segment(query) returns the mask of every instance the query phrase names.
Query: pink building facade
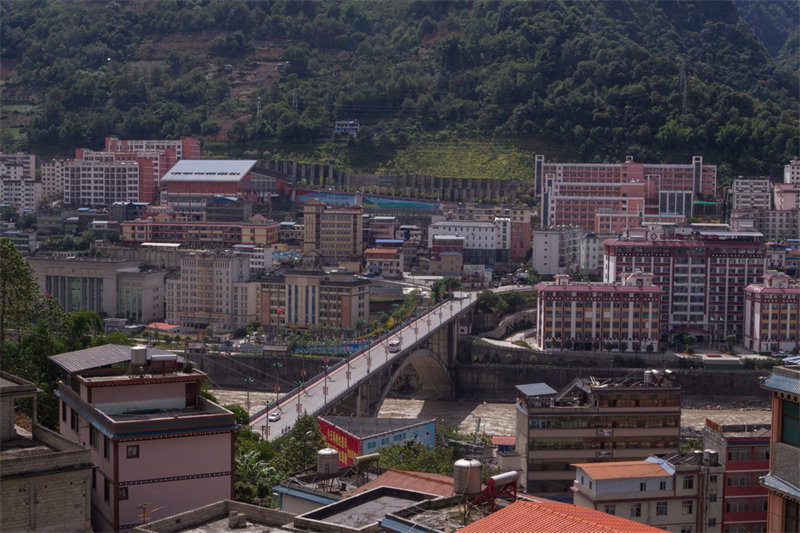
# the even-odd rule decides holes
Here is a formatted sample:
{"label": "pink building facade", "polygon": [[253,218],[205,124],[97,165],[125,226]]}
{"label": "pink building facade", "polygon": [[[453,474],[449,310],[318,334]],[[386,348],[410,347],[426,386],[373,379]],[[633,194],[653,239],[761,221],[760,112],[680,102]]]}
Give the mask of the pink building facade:
{"label": "pink building facade", "polygon": [[[233,497],[235,419],[231,412],[200,396],[200,385],[206,376],[166,351],[135,347],[108,345],[54,356],[52,360],[70,374],[68,379],[59,383],[60,431],[62,436],[89,449],[95,468],[91,481],[92,523],[95,531],[115,531],[134,528],[142,522],[141,514],[146,511],[148,519],[156,519]],[[109,364],[132,360],[133,365],[123,368],[108,368]]]}
{"label": "pink building facade", "polygon": [[[541,197],[541,227],[575,224],[588,231],[601,232],[607,231],[595,226],[595,214],[602,212],[609,214],[644,216],[652,217],[649,222],[668,222],[657,217],[692,217],[694,199],[714,199],[716,187],[716,166],[704,165],[701,156],[694,156],[691,163],[683,165],[636,163],[630,155],[622,164],[546,163],[543,156],[537,154],[535,164],[536,193]],[[614,224],[623,228],[630,227],[630,219],[622,217]]]}
{"label": "pink building facade", "polygon": [[763,277],[763,283],[748,285],[745,290],[744,344],[748,348],[758,351],[776,351],[781,350],[790,351],[800,346],[800,285],[792,284],[789,275],[770,270]]}

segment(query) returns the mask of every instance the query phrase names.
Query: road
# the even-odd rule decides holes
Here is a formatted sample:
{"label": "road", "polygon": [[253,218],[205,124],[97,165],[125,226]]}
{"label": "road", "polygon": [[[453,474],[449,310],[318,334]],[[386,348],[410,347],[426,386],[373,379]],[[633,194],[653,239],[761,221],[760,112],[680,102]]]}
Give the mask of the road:
{"label": "road", "polygon": [[[299,390],[283,398],[278,405],[255,416],[251,421],[250,426],[252,430],[261,433],[263,438],[271,440],[283,434],[293,426],[300,413],[316,413],[330,402],[345,395],[353,386],[367,379],[397,357],[403,356],[430,333],[434,331],[475,302],[477,295],[473,292],[455,292],[454,297],[410,322],[400,330],[392,333],[367,349],[348,358],[345,364],[340,365],[307,383],[299,384]],[[400,341],[400,351],[390,352],[389,345],[396,341]],[[275,413],[280,415],[279,420],[268,422],[267,415]]]}

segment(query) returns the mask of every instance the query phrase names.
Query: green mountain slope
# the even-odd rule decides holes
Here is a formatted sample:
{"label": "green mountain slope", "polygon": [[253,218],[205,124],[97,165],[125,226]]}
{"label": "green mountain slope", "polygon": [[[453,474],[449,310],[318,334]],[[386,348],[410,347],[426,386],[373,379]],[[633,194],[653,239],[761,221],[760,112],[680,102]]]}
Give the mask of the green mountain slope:
{"label": "green mountain slope", "polygon": [[[695,153],[721,166],[723,174],[778,174],[786,160],[799,154],[800,83],[791,62],[797,53],[782,17],[800,13],[795,2],[775,2],[762,9],[741,1],[495,1],[273,1],[267,2],[165,1],[120,3],[7,1],[0,3],[3,103],[2,148],[68,153],[75,146],[99,147],[107,134],[137,138],[201,135],[208,151],[333,163],[362,171],[497,177],[527,175],[531,152],[563,160],[618,161],[628,153],[640,160],[686,161]],[[357,119],[363,127],[357,140],[331,139],[334,120]]]}

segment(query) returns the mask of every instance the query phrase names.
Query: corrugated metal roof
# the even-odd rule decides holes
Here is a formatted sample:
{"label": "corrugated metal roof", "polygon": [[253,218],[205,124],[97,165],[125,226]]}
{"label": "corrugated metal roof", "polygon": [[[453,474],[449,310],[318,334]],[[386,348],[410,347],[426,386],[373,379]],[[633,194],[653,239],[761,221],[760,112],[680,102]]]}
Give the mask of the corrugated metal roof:
{"label": "corrugated metal roof", "polygon": [[180,160],[161,178],[161,182],[196,181],[215,181],[238,182],[250,171],[257,161],[253,160]]}
{"label": "corrugated metal roof", "polygon": [[788,392],[794,394],[800,394],[800,379],[792,378],[772,373],[763,383],[762,387],[773,390]]}
{"label": "corrugated metal roof", "polygon": [[532,384],[517,385],[516,388],[521,392],[527,396],[536,396],[552,394],[556,394],[558,392],[553,389],[545,383],[530,383]]}
{"label": "corrugated metal roof", "polygon": [[789,495],[795,498],[800,498],[800,487],[771,474],[766,474],[763,479],[762,484],[769,489],[776,490]]}
{"label": "corrugated metal roof", "polygon": [[[74,373],[93,368],[97,368],[119,363],[130,361],[131,357],[131,346],[107,344],[106,345],[55,355],[48,358],[69,373]],[[152,347],[148,347],[148,355],[161,355],[172,354],[172,352]]]}

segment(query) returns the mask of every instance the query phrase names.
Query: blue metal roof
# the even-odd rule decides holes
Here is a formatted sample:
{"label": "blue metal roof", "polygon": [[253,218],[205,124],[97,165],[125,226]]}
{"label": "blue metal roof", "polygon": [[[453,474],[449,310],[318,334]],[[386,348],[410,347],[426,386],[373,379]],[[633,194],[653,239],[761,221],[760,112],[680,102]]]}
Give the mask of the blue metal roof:
{"label": "blue metal roof", "polygon": [[338,499],[330,498],[314,493],[295,488],[280,485],[273,487],[273,491],[282,494],[289,495],[319,504],[325,505],[339,501]]}
{"label": "blue metal roof", "polygon": [[787,392],[793,394],[800,394],[800,379],[792,378],[773,373],[763,382],[762,387],[773,390]]}
{"label": "blue metal roof", "polygon": [[530,383],[532,384],[518,385],[516,386],[517,390],[518,390],[527,396],[536,396],[552,394],[556,394],[558,392],[552,388],[545,383]]}
{"label": "blue metal roof", "polygon": [[800,499],[800,487],[782,479],[772,474],[767,474],[762,479],[762,485],[770,489],[789,495],[794,498]]}

